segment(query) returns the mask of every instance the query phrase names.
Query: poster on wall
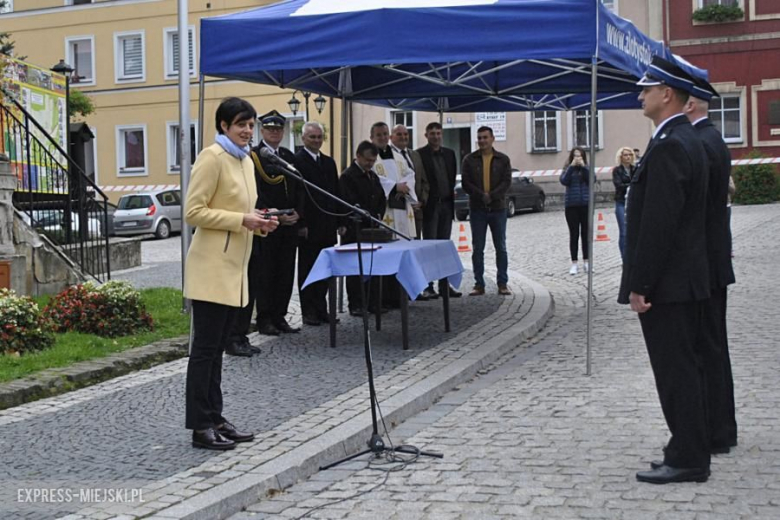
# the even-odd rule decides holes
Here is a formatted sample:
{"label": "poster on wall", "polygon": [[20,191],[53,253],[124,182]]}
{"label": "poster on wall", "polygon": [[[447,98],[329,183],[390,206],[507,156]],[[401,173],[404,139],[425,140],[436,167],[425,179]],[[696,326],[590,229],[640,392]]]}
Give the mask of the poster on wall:
{"label": "poster on wall", "polygon": [[506,112],[481,112],[475,114],[475,120],[478,126],[487,126],[492,129],[496,141],[506,141]]}
{"label": "poster on wall", "polygon": [[[24,124],[25,116],[15,104],[4,100],[3,105],[7,110],[0,111],[0,130],[2,134],[0,142],[0,152],[7,154],[17,178],[17,189],[38,192],[61,192],[67,189],[65,185],[67,162],[56,146],[46,135],[47,133],[64,151],[67,126],[65,87],[65,76],[10,57],[0,55],[0,63],[3,67],[2,76],[3,95],[14,98],[37,123]],[[28,147],[25,125],[31,133]]]}

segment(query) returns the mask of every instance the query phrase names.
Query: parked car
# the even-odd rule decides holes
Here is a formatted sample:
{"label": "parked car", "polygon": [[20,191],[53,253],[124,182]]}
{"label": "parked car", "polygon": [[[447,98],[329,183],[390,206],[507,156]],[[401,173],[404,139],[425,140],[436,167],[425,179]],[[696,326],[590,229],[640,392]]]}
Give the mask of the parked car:
{"label": "parked car", "polygon": [[[32,211],[32,223],[29,216],[26,212],[22,213],[24,221],[40,232],[44,233],[57,243],[62,244],[67,241],[64,224],[65,218],[65,214],[63,209],[38,209]],[[88,239],[92,240],[102,237],[100,221],[88,214],[87,221]],[[77,241],[79,236],[80,222],[78,214],[74,212],[70,215],[71,242]]]}
{"label": "parked car", "polygon": [[180,232],[182,223],[181,209],[182,211],[180,190],[160,190],[158,191],[133,193],[120,197],[113,219],[114,227],[114,233],[118,236],[123,236],[154,233],[158,239],[168,238],[172,232]]}
{"label": "parked car", "polygon": [[[533,178],[522,175],[519,170],[512,169],[512,179],[509,190],[507,192],[506,199],[507,217],[513,217],[519,209],[531,209],[535,212],[539,212],[544,211],[546,197],[542,188],[533,183]],[[454,193],[454,199],[455,217],[459,222],[468,219],[469,211],[468,196],[462,188],[459,178]]]}
{"label": "parked car", "polygon": [[[98,201],[91,199],[87,205],[87,210],[89,217],[97,219],[100,222],[101,236],[114,236],[114,226],[113,217],[117,207],[116,205],[106,201]],[[104,226],[103,215],[103,207],[106,207],[106,226]],[[107,226],[107,230],[103,228]]]}

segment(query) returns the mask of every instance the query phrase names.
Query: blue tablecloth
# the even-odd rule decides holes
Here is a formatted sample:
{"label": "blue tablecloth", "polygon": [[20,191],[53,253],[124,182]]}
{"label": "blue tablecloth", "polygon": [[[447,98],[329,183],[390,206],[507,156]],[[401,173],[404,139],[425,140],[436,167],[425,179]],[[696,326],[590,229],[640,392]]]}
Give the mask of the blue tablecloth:
{"label": "blue tablecloth", "polygon": [[[450,284],[457,288],[461,285],[463,267],[454,244],[449,240],[399,240],[394,242],[375,244],[378,249],[371,251],[364,250],[362,254],[364,274],[384,276],[394,275],[410,297],[414,298],[426,288],[429,282],[447,278]],[[358,251],[338,251],[339,247],[353,249],[357,244],[325,248],[319,255],[303,286],[314,282],[336,276],[359,275]],[[367,248],[371,245],[365,244]]]}

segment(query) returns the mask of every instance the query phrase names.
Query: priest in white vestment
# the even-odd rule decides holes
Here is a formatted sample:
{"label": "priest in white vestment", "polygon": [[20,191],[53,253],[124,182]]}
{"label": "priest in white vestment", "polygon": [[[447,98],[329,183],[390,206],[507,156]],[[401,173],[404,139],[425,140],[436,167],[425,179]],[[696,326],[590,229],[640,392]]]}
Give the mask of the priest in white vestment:
{"label": "priest in white vestment", "polygon": [[415,189],[415,173],[399,153],[395,153],[389,145],[389,127],[384,123],[375,123],[371,129],[371,141],[379,150],[379,157],[373,169],[378,175],[388,202],[384,222],[400,233],[412,238],[416,235],[414,215],[412,204],[417,204]]}

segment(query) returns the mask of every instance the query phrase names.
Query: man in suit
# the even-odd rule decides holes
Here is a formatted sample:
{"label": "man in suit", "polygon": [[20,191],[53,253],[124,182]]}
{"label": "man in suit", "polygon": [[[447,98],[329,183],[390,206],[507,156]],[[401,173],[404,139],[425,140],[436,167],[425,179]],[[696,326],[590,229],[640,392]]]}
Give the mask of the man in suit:
{"label": "man in suit", "polygon": [[729,353],[726,323],[727,305],[727,286],[735,282],[732,264],[728,212],[728,199],[731,164],[731,154],[720,133],[707,117],[710,99],[718,94],[706,81],[696,80],[691,97],[685,107],[685,112],[701,139],[709,162],[709,185],[708,192],[706,234],[711,296],[704,304],[701,332],[699,337],[700,347],[705,354],[704,367],[707,384],[707,398],[711,453],[728,453],[732,447],[737,445],[737,421],[736,423],[732,372]]}
{"label": "man in suit", "polygon": [[[375,145],[367,141],[363,141],[358,146],[354,162],[342,174],[339,180],[339,188],[343,199],[353,205],[358,205],[380,221],[384,216],[387,202],[384,190],[377,174],[373,171],[379,152]],[[347,276],[346,284],[349,311],[352,316],[362,316],[362,290],[369,289],[368,312],[381,312],[381,306],[378,300],[379,282],[379,277],[371,276],[369,287],[364,287],[359,276]],[[357,239],[354,222],[346,218],[343,223],[347,227],[342,240],[342,244],[355,243]],[[364,221],[360,224],[365,227],[373,227],[372,223]],[[364,266],[367,270],[370,266]]]}
{"label": "man in suit", "polygon": [[[305,325],[315,326],[329,322],[326,299],[329,282],[322,280],[301,289],[321,250],[336,244],[339,225],[337,214],[343,213],[343,209],[336,202],[315,190],[308,190],[308,195],[305,201],[299,227],[298,285],[302,318]],[[304,147],[295,154],[295,166],[305,179],[332,194],[339,196],[337,167],[333,159],[321,152],[324,133],[322,125],[316,122],[308,122],[303,126],[302,137]]]}
{"label": "man in suit", "polygon": [[676,65],[656,56],[639,84],[643,89],[639,97],[645,116],[654,122],[656,129],[631,182],[627,203],[627,242],[618,302],[628,304],[638,314],[651,364],[661,405],[671,436],[664,453],[664,461],[651,464],[651,470],[636,473],[637,480],[657,484],[692,481],[703,482],[709,477],[710,453],[705,402],[705,382],[701,373],[702,354],[695,343],[700,323],[701,303],[709,297],[709,281],[705,234],[708,175],[706,154],[695,130],[683,113],[693,81],[689,74]]}
{"label": "man in suit", "polygon": [[[454,193],[457,171],[457,161],[455,151],[442,146],[443,138],[443,128],[438,122],[432,122],[427,125],[425,134],[428,144],[417,150],[427,173],[429,189],[427,198],[423,205],[423,238],[428,239],[442,239],[447,240],[451,239],[452,223],[454,212]],[[422,295],[432,298],[438,297],[431,283]],[[462,293],[453,288],[449,287],[450,297],[460,297]]]}
{"label": "man in suit", "polygon": [[267,147],[281,158],[290,163],[295,161],[294,153],[280,145],[284,134],[285,118],[275,110],[272,111],[260,117],[262,140],[252,151],[258,190],[258,202],[262,207],[293,210],[291,214],[280,216],[277,236],[261,237],[259,247],[259,263],[261,267],[258,274],[257,293],[257,318],[258,332],[265,335],[278,335],[282,333],[297,333],[301,329],[291,327],[286,320],[294,282],[296,253],[298,242],[298,224],[304,201],[304,189],[298,181],[286,177],[279,168],[260,156],[259,149]]}
{"label": "man in suit", "polygon": [[475,278],[475,285],[469,296],[485,295],[484,266],[484,250],[488,228],[490,228],[496,252],[498,295],[511,295],[508,285],[508,257],[506,245],[506,226],[507,222],[506,195],[511,183],[511,165],[509,157],[493,148],[494,138],[492,127],[484,126],[477,129],[478,150],[466,156],[462,165],[462,184],[464,191],[468,194],[473,241],[472,265]]}

